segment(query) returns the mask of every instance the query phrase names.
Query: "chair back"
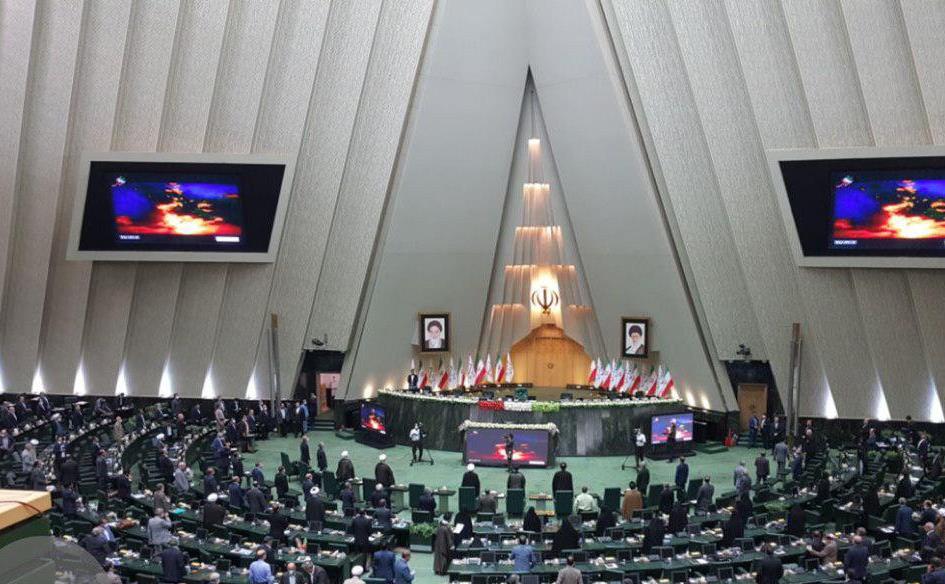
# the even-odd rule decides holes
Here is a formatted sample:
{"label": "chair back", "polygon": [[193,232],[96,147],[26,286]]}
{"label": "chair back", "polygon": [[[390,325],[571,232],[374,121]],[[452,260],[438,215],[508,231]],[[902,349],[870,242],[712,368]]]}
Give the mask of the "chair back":
{"label": "chair back", "polygon": [[365,501],[369,501],[371,494],[375,491],[377,482],[374,478],[362,477],[362,497]]}
{"label": "chair back", "polygon": [[604,489],[603,500],[603,506],[612,511],[617,512],[621,509],[622,493],[620,488],[614,487],[609,487]]}
{"label": "chair back", "polygon": [[475,512],[477,508],[475,487],[459,487],[459,511]]}
{"label": "chair back", "polygon": [[571,515],[573,511],[573,502],[574,496],[573,491],[556,491],[554,494],[555,514],[559,517],[565,517]]}
{"label": "chair back", "polygon": [[506,512],[509,517],[518,517],[524,515],[525,499],[525,489],[508,489],[506,493]]}
{"label": "chair back", "polygon": [[413,509],[417,508],[419,504],[419,498],[423,493],[425,486],[424,484],[410,483],[408,486],[409,503],[409,507]]}

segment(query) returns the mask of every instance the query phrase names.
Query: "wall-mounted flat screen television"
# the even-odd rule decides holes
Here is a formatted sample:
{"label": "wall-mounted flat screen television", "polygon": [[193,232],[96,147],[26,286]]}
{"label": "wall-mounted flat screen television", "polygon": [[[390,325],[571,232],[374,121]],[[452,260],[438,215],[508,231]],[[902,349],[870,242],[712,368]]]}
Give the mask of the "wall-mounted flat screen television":
{"label": "wall-mounted flat screen television", "polygon": [[676,442],[689,442],[693,440],[693,413],[679,413],[656,416],[651,417],[651,443],[654,445],[666,443],[671,432],[675,422]]}
{"label": "wall-mounted flat screen television", "polygon": [[547,430],[510,430],[499,428],[474,428],[466,431],[465,442],[465,459],[469,462],[486,466],[504,466],[508,464],[505,436],[511,431],[513,437],[512,460],[514,465],[539,467],[547,466],[549,458],[549,436]]}
{"label": "wall-mounted flat screen television", "polygon": [[362,429],[381,434],[387,434],[386,413],[384,409],[373,403],[362,403],[360,410],[360,425]]}
{"label": "wall-mounted flat screen television", "polygon": [[945,147],[889,149],[874,148],[770,151],[769,161],[787,231],[799,265],[814,267],[945,267]]}
{"label": "wall-mounted flat screen television", "polygon": [[279,157],[248,155],[189,155],[108,153],[88,156],[83,160],[83,172],[73,216],[68,260],[124,260],[259,262],[273,262],[281,233],[293,170],[290,162]]}

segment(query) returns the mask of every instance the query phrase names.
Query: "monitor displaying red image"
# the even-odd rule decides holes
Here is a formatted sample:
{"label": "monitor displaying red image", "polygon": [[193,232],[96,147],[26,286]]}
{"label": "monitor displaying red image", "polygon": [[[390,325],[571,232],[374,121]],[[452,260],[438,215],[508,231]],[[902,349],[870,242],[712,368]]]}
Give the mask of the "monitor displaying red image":
{"label": "monitor displaying red image", "polygon": [[239,246],[243,235],[243,213],[239,175],[199,175],[180,173],[115,173],[109,178],[112,209],[113,232],[117,242],[127,245],[141,244],[190,245],[198,244]]}
{"label": "monitor displaying red image", "polygon": [[833,213],[829,249],[910,250],[918,249],[945,250],[945,173],[941,170],[918,170],[898,171],[846,171],[833,173]]}
{"label": "monitor displaying red image", "polygon": [[675,423],[676,442],[688,442],[693,440],[693,413],[679,413],[658,416],[653,416],[651,420],[651,442],[653,445],[666,443]]}
{"label": "monitor displaying red image", "polygon": [[387,434],[386,423],[386,414],[384,409],[372,403],[362,403],[360,411],[360,425],[362,429],[381,434]]}
{"label": "monitor displaying red image", "polygon": [[506,435],[511,432],[513,440],[512,457],[512,464],[520,466],[547,466],[549,458],[549,439],[548,432],[544,430],[511,430],[499,428],[476,428],[466,431],[465,452],[467,461],[485,466],[504,466],[508,464],[508,454],[506,448]]}

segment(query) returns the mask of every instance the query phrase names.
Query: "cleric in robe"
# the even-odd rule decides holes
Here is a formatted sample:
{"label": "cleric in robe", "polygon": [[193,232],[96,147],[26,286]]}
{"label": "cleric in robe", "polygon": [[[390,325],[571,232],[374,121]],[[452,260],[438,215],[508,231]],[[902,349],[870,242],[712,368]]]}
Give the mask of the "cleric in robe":
{"label": "cleric in robe", "polygon": [[421,315],[421,327],[422,341],[421,350],[434,352],[445,351],[449,350],[447,315],[443,314],[438,314],[434,315]]}
{"label": "cleric in robe", "polygon": [[623,354],[627,356],[646,357],[648,353],[647,340],[647,323],[645,320],[633,319],[623,319],[623,326],[624,333],[623,338]]}

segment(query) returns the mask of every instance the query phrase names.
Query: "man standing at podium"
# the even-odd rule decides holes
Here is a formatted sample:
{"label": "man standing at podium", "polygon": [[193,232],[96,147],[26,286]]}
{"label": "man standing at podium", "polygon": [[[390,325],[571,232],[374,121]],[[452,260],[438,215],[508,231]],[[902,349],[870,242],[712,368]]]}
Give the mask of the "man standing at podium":
{"label": "man standing at podium", "polygon": [[512,468],[514,449],[514,436],[512,432],[509,432],[504,438],[505,443],[504,447],[507,461],[508,472],[511,473],[512,472]]}

